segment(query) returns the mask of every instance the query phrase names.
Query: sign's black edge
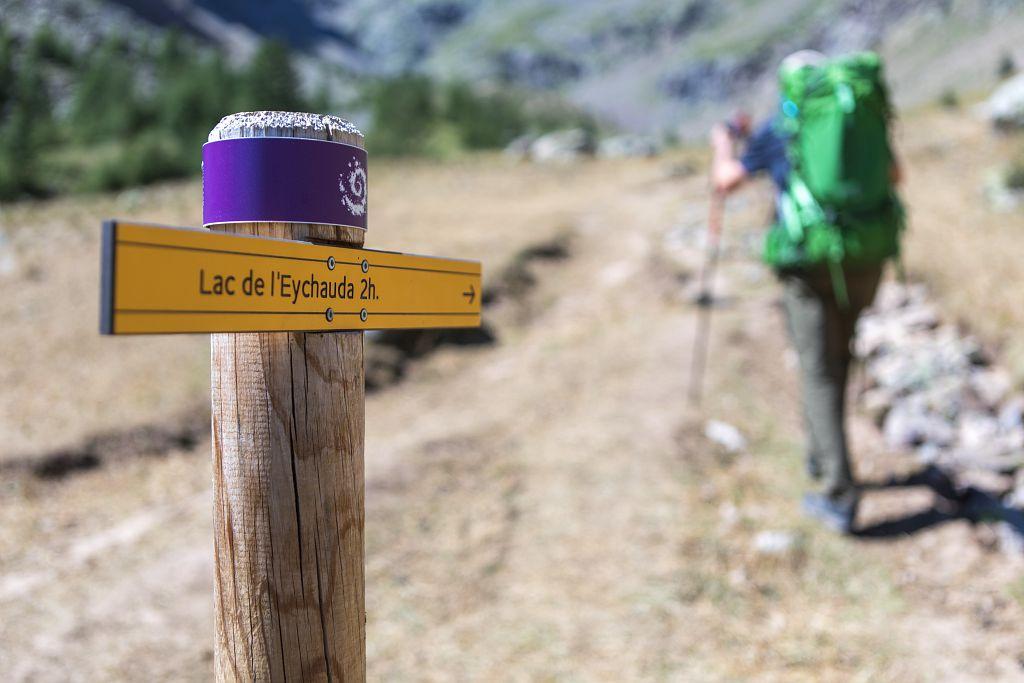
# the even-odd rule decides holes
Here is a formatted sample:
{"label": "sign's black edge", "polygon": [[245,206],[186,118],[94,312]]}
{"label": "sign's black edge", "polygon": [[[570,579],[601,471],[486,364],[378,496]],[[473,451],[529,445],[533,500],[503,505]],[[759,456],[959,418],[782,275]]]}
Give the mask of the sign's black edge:
{"label": "sign's black edge", "polygon": [[100,309],[99,330],[101,335],[113,335],[114,299],[114,290],[116,243],[117,222],[113,220],[103,221],[101,243],[100,298]]}
{"label": "sign's black edge", "polygon": [[194,330],[180,331],[145,332],[120,332],[115,336],[124,337],[161,336],[171,336],[205,334],[239,334],[262,333],[287,333],[324,334],[350,334],[370,332],[429,330],[447,330],[480,329],[481,323],[476,324],[414,327],[375,327],[342,329],[304,328],[282,330],[278,329],[270,330],[227,331]]}

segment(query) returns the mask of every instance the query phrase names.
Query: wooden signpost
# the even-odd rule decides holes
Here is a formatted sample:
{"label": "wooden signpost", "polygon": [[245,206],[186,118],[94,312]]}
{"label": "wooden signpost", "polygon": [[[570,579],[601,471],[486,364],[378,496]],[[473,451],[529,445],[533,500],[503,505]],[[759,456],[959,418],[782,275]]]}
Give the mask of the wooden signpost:
{"label": "wooden signpost", "polygon": [[364,381],[362,329],[464,327],[480,325],[481,268],[478,263],[362,249],[367,211],[366,157],[360,132],[338,117],[280,112],[254,112],[226,117],[213,131],[204,150],[204,224],[211,230],[192,230],[109,221],[104,227],[100,325],[104,334],[211,333],[215,580],[215,673],[217,680],[365,680],[364,531]]}

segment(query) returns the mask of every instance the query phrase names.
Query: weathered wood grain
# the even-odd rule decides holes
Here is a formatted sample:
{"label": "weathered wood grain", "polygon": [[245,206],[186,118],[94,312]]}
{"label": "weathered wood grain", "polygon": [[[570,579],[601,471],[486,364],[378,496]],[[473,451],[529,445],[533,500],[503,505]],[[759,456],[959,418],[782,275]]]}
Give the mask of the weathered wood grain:
{"label": "weathered wood grain", "polygon": [[[314,334],[288,333],[215,334],[211,336],[216,637],[215,674],[219,681],[365,680],[364,531],[364,389],[362,332]],[[220,123],[209,139],[276,136],[333,139],[362,146],[362,136],[350,127],[325,117],[310,122],[309,115],[296,116],[259,113]],[[221,231],[278,238],[331,240],[350,246],[362,246],[363,231],[310,224],[248,223],[217,227]]]}

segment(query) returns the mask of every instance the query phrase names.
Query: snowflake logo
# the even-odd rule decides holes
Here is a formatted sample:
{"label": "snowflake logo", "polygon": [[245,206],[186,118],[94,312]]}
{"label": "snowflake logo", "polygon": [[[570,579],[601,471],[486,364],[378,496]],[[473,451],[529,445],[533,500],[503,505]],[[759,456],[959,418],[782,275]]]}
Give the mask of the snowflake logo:
{"label": "snowflake logo", "polygon": [[367,209],[367,173],[360,161],[356,160],[348,163],[348,170],[339,174],[338,184],[341,195],[342,202],[353,216],[364,216]]}

